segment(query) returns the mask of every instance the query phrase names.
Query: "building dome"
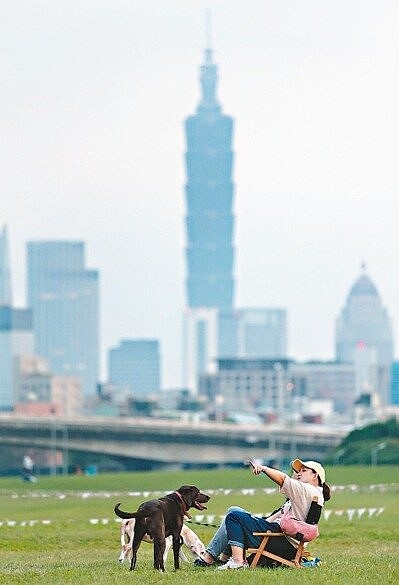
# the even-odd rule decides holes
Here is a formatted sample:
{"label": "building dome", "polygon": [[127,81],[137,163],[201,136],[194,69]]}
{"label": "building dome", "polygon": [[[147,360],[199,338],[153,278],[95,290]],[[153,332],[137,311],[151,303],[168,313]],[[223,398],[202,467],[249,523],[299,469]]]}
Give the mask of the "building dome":
{"label": "building dome", "polygon": [[349,297],[353,297],[357,296],[358,297],[362,296],[379,297],[379,294],[374,284],[366,274],[362,274],[357,280],[352,287],[349,294]]}
{"label": "building dome", "polygon": [[365,272],[365,267],[363,264],[362,272],[351,288],[345,303],[336,321],[336,358],[338,362],[352,363],[356,366],[357,378],[367,379],[371,386],[379,393],[382,405],[389,403],[389,370],[393,361],[393,339],[391,322],[386,309],[374,284]]}

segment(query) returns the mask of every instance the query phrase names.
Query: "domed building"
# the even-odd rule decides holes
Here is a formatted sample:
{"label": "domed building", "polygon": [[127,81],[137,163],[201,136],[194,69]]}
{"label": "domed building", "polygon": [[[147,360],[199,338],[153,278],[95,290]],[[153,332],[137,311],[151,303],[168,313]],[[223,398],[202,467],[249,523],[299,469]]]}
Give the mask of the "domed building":
{"label": "domed building", "polygon": [[336,361],[354,363],[356,367],[357,381],[356,394],[368,393],[376,395],[379,399],[381,406],[387,405],[389,401],[390,389],[390,370],[394,357],[392,328],[390,319],[378,293],[377,288],[366,273],[366,267],[362,264],[362,273],[353,285],[347,298],[346,303],[336,323]]}

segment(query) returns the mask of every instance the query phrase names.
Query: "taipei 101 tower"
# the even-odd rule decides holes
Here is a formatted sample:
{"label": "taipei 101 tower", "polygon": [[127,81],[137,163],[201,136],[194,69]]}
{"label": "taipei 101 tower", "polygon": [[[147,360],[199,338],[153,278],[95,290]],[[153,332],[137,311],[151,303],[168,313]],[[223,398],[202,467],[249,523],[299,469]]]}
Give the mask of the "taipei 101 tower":
{"label": "taipei 101 tower", "polygon": [[189,307],[217,307],[223,309],[232,309],[234,293],[233,264],[234,251],[232,244],[234,218],[232,214],[233,187],[232,178],[233,154],[231,146],[232,141],[233,121],[231,117],[222,114],[221,109],[216,97],[217,67],[212,61],[212,51],[208,48],[205,52],[205,61],[200,70],[202,97],[196,114],[187,118],[185,125],[187,146],[186,157],[187,182],[186,189],[187,215],[186,219],[187,239],[186,257],[187,261],[187,294]]}
{"label": "taipei 101 tower", "polygon": [[217,82],[217,68],[213,61],[210,43],[205,51],[204,63],[200,68],[201,97],[196,114],[188,117],[185,122],[186,145],[186,166],[187,180],[185,188],[186,202],[186,276],[187,307],[185,314],[184,348],[185,384],[193,393],[197,392],[198,377],[203,373],[209,373],[216,357],[234,353],[232,330],[234,323],[232,315],[234,300],[234,250],[233,243],[234,217],[232,213],[234,186],[232,181],[233,159],[232,143],[233,119],[223,114],[216,96]]}

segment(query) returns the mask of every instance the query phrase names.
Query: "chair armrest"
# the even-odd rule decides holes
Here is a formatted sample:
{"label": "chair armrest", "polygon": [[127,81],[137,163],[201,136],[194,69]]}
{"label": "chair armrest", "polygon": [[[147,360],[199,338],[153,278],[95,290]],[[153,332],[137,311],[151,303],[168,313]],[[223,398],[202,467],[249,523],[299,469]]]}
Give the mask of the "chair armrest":
{"label": "chair armrest", "polygon": [[253,532],[253,535],[256,536],[285,536],[285,534],[281,532],[275,532],[268,531],[264,532]]}

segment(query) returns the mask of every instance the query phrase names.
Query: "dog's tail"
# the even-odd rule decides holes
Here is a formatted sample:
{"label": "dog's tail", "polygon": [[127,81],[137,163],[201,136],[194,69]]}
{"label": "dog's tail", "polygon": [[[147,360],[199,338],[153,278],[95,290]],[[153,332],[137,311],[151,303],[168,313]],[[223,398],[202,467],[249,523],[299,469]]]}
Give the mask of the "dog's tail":
{"label": "dog's tail", "polygon": [[119,507],[121,503],[117,503],[114,508],[114,510],[115,514],[121,518],[125,519],[136,518],[137,516],[137,512],[125,512],[119,509]]}

